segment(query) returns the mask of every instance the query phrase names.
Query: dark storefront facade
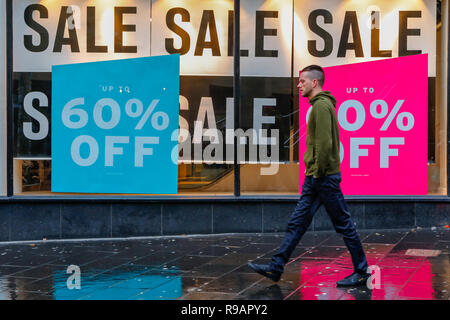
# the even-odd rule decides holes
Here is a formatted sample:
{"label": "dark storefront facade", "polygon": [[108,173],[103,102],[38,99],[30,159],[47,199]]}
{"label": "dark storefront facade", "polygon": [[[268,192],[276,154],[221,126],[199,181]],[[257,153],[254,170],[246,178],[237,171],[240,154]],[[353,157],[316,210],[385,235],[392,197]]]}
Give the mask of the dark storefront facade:
{"label": "dark storefront facade", "polygon": [[[168,235],[283,231],[301,192],[308,101],[298,95],[297,85],[300,70],[311,63],[325,67],[325,88],[337,96],[341,143],[342,188],[358,229],[431,227],[447,225],[450,214],[450,200],[448,188],[448,148],[450,141],[448,126],[448,82],[449,2],[445,0],[380,0],[374,1],[328,0],[315,1],[289,0],[200,0],[66,1],[2,0],[1,6],[1,129],[0,241],[52,239],[128,237]],[[86,105],[61,106],[61,115],[52,104],[82,82],[90,83],[98,74],[80,72],[88,62],[106,62],[168,55],[179,56],[179,107],[177,111],[178,133],[172,141],[178,141],[178,156],[174,168],[170,163],[158,162],[166,172],[141,176],[108,171],[127,151],[126,147],[138,134],[108,143],[108,135],[104,147],[80,122],[92,110],[98,126],[109,131],[116,109],[135,119],[133,131],[146,130],[145,116],[157,127],[163,127],[165,117],[152,118],[132,93],[135,87],[115,75],[93,87],[86,100],[103,101],[113,89],[130,95],[126,106],[101,104],[99,115]],[[323,208],[319,208],[310,230],[332,230],[332,224]],[[65,135],[58,123],[64,123],[86,138],[74,149],[76,138]],[[78,152],[80,173],[59,155]],[[74,72],[62,81],[54,66],[72,65]],[[143,151],[140,162],[134,159],[136,166],[144,167],[151,154]],[[163,187],[172,180],[175,192],[156,191],[173,189]],[[150,83],[151,72],[139,78]],[[98,157],[90,161],[95,146]],[[105,184],[102,174],[113,182]]]}

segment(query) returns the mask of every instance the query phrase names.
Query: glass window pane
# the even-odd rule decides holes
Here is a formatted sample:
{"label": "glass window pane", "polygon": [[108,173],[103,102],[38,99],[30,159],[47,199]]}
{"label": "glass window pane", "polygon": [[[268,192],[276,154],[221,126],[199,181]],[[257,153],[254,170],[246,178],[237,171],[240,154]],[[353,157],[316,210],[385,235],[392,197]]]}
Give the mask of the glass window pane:
{"label": "glass window pane", "polygon": [[233,2],[223,0],[207,1],[184,1],[181,6],[170,1],[146,0],[119,0],[107,4],[101,1],[94,1],[88,4],[84,1],[62,1],[52,4],[35,1],[13,1],[14,37],[13,101],[14,105],[14,174],[15,194],[49,194],[51,189],[51,153],[52,65],[67,64],[163,55],[179,53],[181,57],[180,76],[180,128],[182,133],[179,145],[180,155],[178,169],[178,194],[200,194],[204,195],[233,194],[234,190],[233,153],[233,139],[227,136],[227,129],[233,129],[233,58],[228,49],[232,33]]}
{"label": "glass window pane", "polygon": [[[242,49],[263,43],[258,52],[266,57],[253,57],[250,49],[250,57],[241,55],[242,75],[241,79],[242,129],[254,128],[257,132],[260,128],[258,118],[264,121],[262,128],[271,132],[279,130],[279,167],[276,174],[266,176],[258,169],[263,166],[260,159],[255,163],[250,162],[246,154],[246,163],[241,165],[241,186],[243,194],[298,194],[300,177],[299,166],[303,168],[303,154],[305,150],[306,122],[299,118],[299,92],[297,87],[300,70],[308,65],[317,64],[325,68],[426,53],[428,54],[428,103],[427,162],[421,163],[425,177],[420,181],[424,186],[422,194],[435,195],[447,194],[447,142],[447,123],[448,13],[448,1],[420,1],[416,2],[394,1],[376,1],[369,6],[366,2],[349,3],[341,0],[303,1],[290,1],[241,1],[241,15],[246,17],[244,24],[249,23],[251,27],[242,27]],[[376,185],[377,194],[402,194],[402,181],[386,180],[386,184],[396,184],[397,192],[383,193],[386,185]],[[346,147],[342,166],[349,167],[353,151]],[[423,133],[406,141],[410,150],[418,138],[426,138]],[[391,136],[392,132],[380,132],[375,133],[377,139]],[[263,99],[262,116],[255,107],[259,98]],[[372,155],[373,162],[382,167],[379,149],[377,158]],[[340,125],[340,136],[352,135]],[[266,59],[264,68],[257,68],[258,60]],[[352,180],[348,169],[342,180]],[[369,104],[365,109],[366,118],[371,116]],[[396,152],[402,153],[400,147],[388,157],[397,157]],[[292,68],[291,74],[282,73],[285,68]],[[251,5],[257,6],[259,11],[257,15]],[[286,51],[291,59],[282,59]],[[363,184],[369,187],[371,180],[367,180]],[[388,169],[382,175],[391,176]],[[355,79],[365,75],[354,74]],[[387,93],[377,99],[386,99]],[[401,123],[396,126],[405,126],[405,120]],[[345,101],[338,101],[338,108]],[[399,113],[408,111],[406,106]],[[380,119],[380,126],[387,119]],[[376,194],[369,192],[360,195]],[[256,36],[252,36],[252,27]],[[388,90],[395,90],[395,85]],[[400,136],[402,131],[395,132]],[[353,116],[349,111],[349,119]]]}
{"label": "glass window pane", "polygon": [[[180,146],[178,190],[181,195],[199,194],[206,195],[233,194],[234,186],[233,157],[234,108],[233,95],[233,0],[189,0],[178,4],[165,0],[119,0],[111,4],[91,2],[89,11],[85,1],[61,1],[53,5],[37,1],[13,1],[14,32],[13,41],[14,55],[13,78],[15,194],[49,194],[51,181],[51,114],[52,104],[51,81],[51,65],[164,55],[178,53],[181,59],[180,96]],[[339,0],[293,1],[241,0],[240,22],[241,70],[241,127],[235,132],[239,137],[242,160],[240,185],[242,194],[299,194],[299,169],[303,161],[303,153],[300,147],[304,132],[299,116],[298,74],[301,67],[314,63],[327,67],[392,58],[418,53],[428,53],[430,57],[428,82],[427,195],[447,195],[447,137],[448,1],[423,0],[414,2],[401,0],[388,1],[380,0],[371,4]],[[120,15],[114,11],[114,6],[136,7],[135,19],[123,18],[122,25],[136,25],[135,31],[124,31],[121,40],[112,33]],[[135,45],[131,52],[120,52],[120,43],[124,46]],[[61,14],[66,24],[59,27]],[[400,11],[408,12],[400,20]]]}

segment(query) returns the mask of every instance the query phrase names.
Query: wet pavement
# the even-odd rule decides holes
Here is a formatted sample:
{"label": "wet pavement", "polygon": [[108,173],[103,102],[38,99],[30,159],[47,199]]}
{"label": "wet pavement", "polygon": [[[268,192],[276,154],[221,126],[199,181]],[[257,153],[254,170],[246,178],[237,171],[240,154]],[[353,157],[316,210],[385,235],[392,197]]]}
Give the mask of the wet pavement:
{"label": "wet pavement", "polygon": [[336,281],[352,273],[351,260],[341,237],[333,232],[307,232],[296,249],[279,282],[275,283],[251,271],[246,262],[267,263],[282,240],[283,234],[242,234],[160,238],[75,241],[48,241],[0,244],[0,300],[119,300],[215,300],[283,300],[446,300],[450,299],[450,230],[442,228],[437,229],[379,230],[359,231],[369,263],[374,270],[371,290],[367,286],[352,288],[336,288]]}

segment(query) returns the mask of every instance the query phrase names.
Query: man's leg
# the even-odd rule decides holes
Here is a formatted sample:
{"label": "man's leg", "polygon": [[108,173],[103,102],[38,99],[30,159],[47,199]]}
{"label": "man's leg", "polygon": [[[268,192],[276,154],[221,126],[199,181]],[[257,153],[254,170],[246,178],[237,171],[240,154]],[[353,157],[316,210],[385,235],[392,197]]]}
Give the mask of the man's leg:
{"label": "man's leg", "polygon": [[269,267],[274,271],[282,273],[286,264],[295,248],[310,225],[313,217],[320,205],[320,200],[312,185],[312,179],[310,176],[306,176],[302,189],[302,193],[296,207],[289,220],[285,236],[279,248],[273,257]]}
{"label": "man's leg", "polygon": [[325,177],[321,182],[319,187],[319,195],[321,200],[325,207],[327,212],[333,223],[336,232],[343,235],[344,241],[351,255],[354,269],[356,273],[363,274],[365,275],[368,267],[368,265],[360,239],[352,220],[339,185],[341,178],[340,174],[336,174]]}

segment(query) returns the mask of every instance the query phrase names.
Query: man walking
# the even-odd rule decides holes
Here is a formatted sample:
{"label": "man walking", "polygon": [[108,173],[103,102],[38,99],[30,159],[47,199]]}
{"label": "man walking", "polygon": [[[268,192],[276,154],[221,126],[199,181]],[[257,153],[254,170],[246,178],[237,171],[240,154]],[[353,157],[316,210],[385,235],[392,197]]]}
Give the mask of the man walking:
{"label": "man walking", "polygon": [[351,255],[354,271],[351,275],[337,282],[337,286],[347,286],[364,285],[370,276],[367,272],[368,265],[363,248],[347,207],[339,185],[341,181],[340,167],[339,140],[339,129],[335,109],[337,100],[327,91],[322,91],[325,78],[323,69],[319,66],[311,65],[302,70],[299,81],[299,86],[301,95],[308,98],[312,107],[307,126],[307,137],[306,142],[307,148],[304,156],[305,168],[305,177],[301,196],[294,211],[289,220],[286,233],[281,245],[273,257],[271,263],[266,265],[248,264],[254,271],[276,282],[279,280],[286,264],[295,248],[308,228],[317,209],[323,204],[337,232],[343,235],[344,241]]}

